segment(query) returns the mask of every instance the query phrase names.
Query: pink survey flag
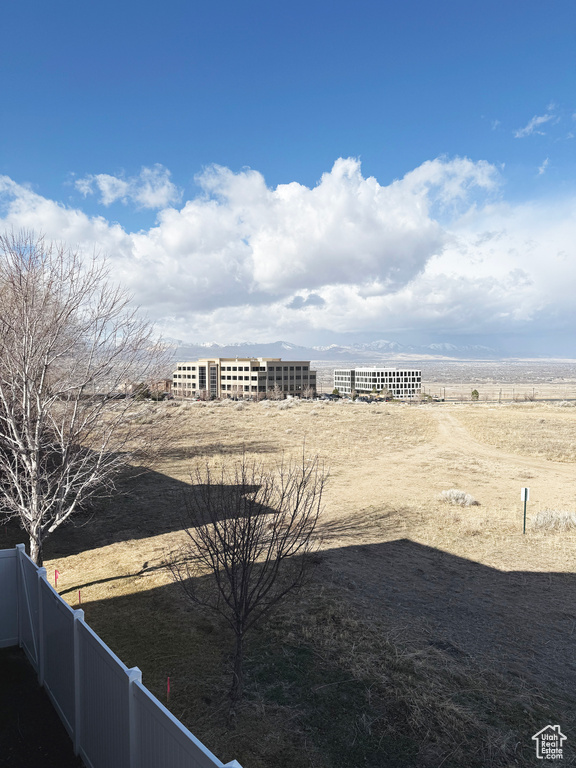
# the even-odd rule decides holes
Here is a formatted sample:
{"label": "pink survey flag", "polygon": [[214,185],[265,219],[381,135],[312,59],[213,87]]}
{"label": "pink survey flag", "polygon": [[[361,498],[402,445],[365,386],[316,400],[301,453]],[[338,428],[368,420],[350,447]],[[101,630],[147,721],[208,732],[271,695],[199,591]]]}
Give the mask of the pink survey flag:
{"label": "pink survey flag", "polygon": [[54,573],[55,586],[57,587],[57,582],[60,575],[60,572],[56,569]]}

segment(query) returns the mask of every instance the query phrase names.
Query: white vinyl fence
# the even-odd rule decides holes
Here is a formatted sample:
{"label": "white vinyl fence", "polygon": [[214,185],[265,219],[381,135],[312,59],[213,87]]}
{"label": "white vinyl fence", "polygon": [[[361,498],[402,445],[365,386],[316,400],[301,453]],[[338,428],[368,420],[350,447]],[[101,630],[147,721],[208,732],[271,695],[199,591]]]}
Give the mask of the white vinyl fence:
{"label": "white vinyl fence", "polygon": [[37,567],[25,553],[24,544],[12,550],[0,550],[0,647],[21,646],[38,675],[73,742],[75,754],[79,754],[88,768],[233,768],[242,768],[236,760],[224,765],[169,712],[144,686],[139,668],[128,669],[85,622],[83,610],[72,610],[47,581],[45,569]]}

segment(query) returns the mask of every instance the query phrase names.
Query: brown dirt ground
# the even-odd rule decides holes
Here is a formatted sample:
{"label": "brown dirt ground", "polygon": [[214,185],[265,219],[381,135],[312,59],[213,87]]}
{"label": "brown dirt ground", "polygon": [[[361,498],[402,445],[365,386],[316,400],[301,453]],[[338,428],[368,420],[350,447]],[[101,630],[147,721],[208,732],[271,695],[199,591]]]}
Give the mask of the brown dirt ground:
{"label": "brown dirt ground", "polygon": [[[575,532],[559,533],[537,531],[530,520],[538,508],[575,509],[575,473],[572,461],[556,462],[495,447],[466,429],[468,409],[488,408],[485,404],[377,405],[305,403],[291,407],[255,404],[244,407],[203,404],[166,407],[167,418],[176,426],[174,444],[155,471],[132,483],[130,494],[117,498],[104,517],[82,527],[69,526],[54,536],[46,551],[48,573],[61,572],[60,590],[75,607],[80,587],[87,618],[119,654],[131,645],[119,635],[107,634],[102,615],[90,606],[112,606],[116,598],[159,591],[171,583],[160,566],[165,555],[180,539],[176,515],[192,461],[205,455],[216,464],[225,456],[237,456],[242,450],[266,460],[303,450],[321,455],[331,469],[322,528],[323,572],[364,615],[384,619],[392,637],[414,648],[435,647],[451,657],[488,667],[544,691],[573,694],[576,689],[576,619]],[[558,409],[529,403],[522,417],[509,426],[505,408],[486,410],[486,420],[501,420],[502,430],[520,429],[536,416],[563,419],[567,437],[576,433],[576,409]],[[439,500],[440,492],[457,487],[474,496],[481,505],[467,508],[451,507]],[[528,532],[523,536],[520,487],[530,486]],[[160,696],[164,679],[155,673],[143,681]],[[146,652],[122,660],[146,669]]]}
{"label": "brown dirt ground", "polygon": [[[108,597],[131,588],[121,577],[140,572],[147,562],[146,588],[166,583],[166,574],[154,568],[179,535],[171,531],[149,536],[135,516],[146,517],[152,505],[157,516],[180,502],[178,486],[168,490],[162,485],[163,475],[187,483],[189,468],[197,456],[212,456],[214,461],[243,449],[264,459],[277,457],[279,451],[299,452],[305,439],[307,452],[321,454],[330,468],[322,546],[334,568],[350,577],[358,586],[357,597],[365,599],[372,611],[387,610],[398,597],[397,582],[405,584],[401,594],[406,613],[435,621],[471,652],[495,655],[493,634],[506,628],[495,616],[517,625],[516,632],[501,637],[498,655],[522,658],[539,650],[548,660],[532,671],[543,680],[551,676],[571,686],[574,657],[571,647],[576,619],[576,581],[573,577],[575,534],[542,533],[531,528],[531,516],[540,508],[575,509],[574,464],[511,453],[479,441],[464,427],[463,418],[472,404],[436,404],[428,406],[303,404],[285,410],[253,404],[240,411],[234,407],[184,406],[178,410],[179,439],[160,467],[160,482],[143,483],[128,501],[134,514],[120,538],[109,530],[110,543],[100,540],[96,558],[89,552],[52,560],[46,565],[65,573],[61,585],[79,586],[94,582],[83,590],[83,600]],[[461,509],[438,501],[440,491],[456,487],[474,495],[481,506]],[[523,536],[520,487],[531,486],[527,535]],[[473,606],[484,623],[500,629],[480,632],[470,624]],[[456,595],[468,604],[467,615],[454,614]],[[552,412],[571,419],[576,428],[576,408],[567,413],[557,408]],[[389,553],[398,552],[399,542],[404,542],[400,562]],[[529,403],[525,413],[532,418],[536,409]],[[69,600],[77,604],[76,592],[70,591]],[[540,406],[548,418],[552,409]],[[504,420],[505,408],[495,415]],[[446,564],[433,569],[431,562]]]}

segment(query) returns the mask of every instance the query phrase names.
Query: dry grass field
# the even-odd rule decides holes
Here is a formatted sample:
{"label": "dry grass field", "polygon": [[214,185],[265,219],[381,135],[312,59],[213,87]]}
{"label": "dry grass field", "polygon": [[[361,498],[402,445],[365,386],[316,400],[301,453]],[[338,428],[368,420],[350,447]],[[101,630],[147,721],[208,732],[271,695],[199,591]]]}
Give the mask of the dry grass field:
{"label": "dry grass field", "polygon": [[[414,405],[341,403],[183,403],[142,404],[143,421],[149,408],[162,408],[175,437],[155,470],[124,481],[117,497],[101,505],[93,514],[55,533],[46,546],[47,573],[60,570],[59,590],[74,607],[80,593],[87,620],[129,666],[138,665],[149,688],[164,701],[167,676],[173,684],[169,707],[225,762],[235,757],[246,768],[305,768],[520,766],[535,764],[533,734],[549,723],[559,723],[568,738],[563,765],[576,764],[576,619],[575,530],[552,531],[534,527],[533,517],[543,509],[576,511],[576,409],[535,403],[502,406],[474,403]],[[321,455],[330,471],[314,578],[302,593],[254,633],[248,644],[246,699],[231,730],[225,720],[231,639],[217,619],[190,609],[162,566],[166,554],[180,542],[180,510],[192,463],[207,458],[215,465],[245,453],[270,461],[283,453],[300,454],[304,444],[306,453]],[[480,503],[473,506],[453,506],[439,497],[447,489],[461,489]],[[530,486],[527,532],[523,536],[520,488]]]}

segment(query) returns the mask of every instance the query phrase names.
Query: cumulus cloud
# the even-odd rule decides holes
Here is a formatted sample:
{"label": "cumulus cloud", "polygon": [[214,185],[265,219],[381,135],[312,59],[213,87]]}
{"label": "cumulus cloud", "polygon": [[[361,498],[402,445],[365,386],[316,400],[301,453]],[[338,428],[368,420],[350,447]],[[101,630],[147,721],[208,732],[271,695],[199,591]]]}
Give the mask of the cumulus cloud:
{"label": "cumulus cloud", "polygon": [[92,194],[99,194],[101,203],[106,206],[119,201],[126,205],[130,202],[134,203],[137,207],[151,209],[164,208],[181,200],[181,193],[178,189],[170,180],[170,171],[158,163],[151,168],[146,167],[142,168],[138,176],[131,177],[117,176],[106,174],[89,175],[75,182],[75,187],[85,197]]}
{"label": "cumulus cloud", "polygon": [[[512,205],[501,199],[499,175],[493,165],[464,158],[441,158],[427,162],[386,186],[363,174],[358,160],[340,158],[313,188],[295,182],[269,188],[261,174],[250,169],[237,173],[214,165],[197,178],[201,193],[181,206],[161,209],[155,227],[134,234],[117,225],[47,199],[5,177],[0,177],[0,226],[33,228],[53,238],[110,255],[114,276],[134,292],[136,300],[168,335],[184,339],[229,341],[240,336],[260,340],[326,332],[383,332],[492,333],[522,329],[568,326],[576,320],[571,286],[576,279],[576,199]],[[128,194],[112,184],[95,188],[110,196]]]}

